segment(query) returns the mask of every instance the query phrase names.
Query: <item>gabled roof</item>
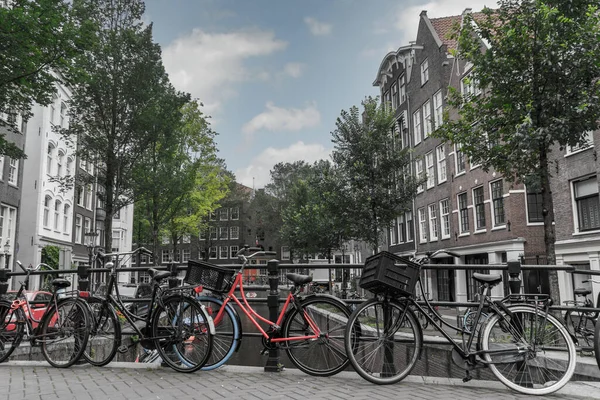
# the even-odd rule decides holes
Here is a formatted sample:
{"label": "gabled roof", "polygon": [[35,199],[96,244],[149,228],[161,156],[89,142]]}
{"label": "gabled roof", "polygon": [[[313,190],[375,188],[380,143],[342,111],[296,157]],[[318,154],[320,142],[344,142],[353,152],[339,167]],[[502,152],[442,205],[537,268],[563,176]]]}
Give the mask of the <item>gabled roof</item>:
{"label": "gabled roof", "polygon": [[450,39],[449,37],[452,32],[455,25],[461,23],[463,17],[461,14],[456,16],[451,16],[447,17],[435,18],[430,19],[430,21],[434,29],[434,30],[441,42],[447,46],[447,50],[456,49],[457,43],[456,39]]}

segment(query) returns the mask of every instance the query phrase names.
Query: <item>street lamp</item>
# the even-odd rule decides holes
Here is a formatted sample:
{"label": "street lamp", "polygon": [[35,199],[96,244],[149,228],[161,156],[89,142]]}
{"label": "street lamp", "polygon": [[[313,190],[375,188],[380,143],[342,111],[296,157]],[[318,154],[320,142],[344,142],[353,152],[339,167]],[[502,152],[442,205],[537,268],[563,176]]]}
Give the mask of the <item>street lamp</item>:
{"label": "street lamp", "polygon": [[9,269],[10,251],[11,245],[10,247],[9,239],[7,239],[5,244],[4,247],[5,264],[5,268],[8,269]]}

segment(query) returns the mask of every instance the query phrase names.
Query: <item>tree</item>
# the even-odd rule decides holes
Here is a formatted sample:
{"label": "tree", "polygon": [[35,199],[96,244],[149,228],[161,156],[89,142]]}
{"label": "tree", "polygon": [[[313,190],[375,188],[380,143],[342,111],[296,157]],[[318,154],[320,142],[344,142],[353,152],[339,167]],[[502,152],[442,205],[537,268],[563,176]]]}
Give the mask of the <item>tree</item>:
{"label": "tree", "polygon": [[[74,90],[69,111],[69,128],[63,131],[66,137],[77,143],[77,154],[80,160],[88,160],[95,164],[99,183],[104,189],[104,200],[106,215],[104,230],[106,247],[109,251],[112,240],[112,217],[119,209],[133,201],[137,163],[156,141],[154,137],[159,130],[154,127],[163,118],[161,101],[169,98],[169,94],[172,90],[162,63],[160,46],[152,41],[152,25],[145,25],[141,20],[145,5],[139,0],[78,0],[77,4],[87,11],[94,25],[98,27],[92,49],[73,59],[75,67],[86,72],[85,78],[78,82]],[[172,106],[165,111],[171,112]]]}
{"label": "tree", "polygon": [[332,133],[334,146],[333,159],[340,174],[340,179],[345,194],[346,210],[350,218],[349,234],[352,238],[365,241],[370,244],[375,253],[379,250],[380,232],[386,230],[397,216],[410,209],[419,181],[405,171],[410,170],[410,154],[407,149],[401,149],[396,140],[395,119],[390,107],[369,96],[362,103],[364,111],[360,112],[358,107],[354,106],[348,111],[343,111],[336,121],[336,128]]}
{"label": "tree", "polygon": [[134,188],[137,206],[136,211],[141,217],[138,222],[149,229],[148,242],[154,252],[158,252],[163,236],[169,237],[175,251],[184,236],[197,236],[200,217],[217,201],[223,197],[228,179],[220,174],[210,172],[220,169],[221,161],[216,157],[217,150],[214,140],[216,133],[211,129],[207,119],[200,110],[198,102],[194,101],[182,104],[185,98],[171,89],[156,105],[160,107],[153,113],[159,117],[152,127],[151,142],[147,150],[140,156],[135,169]]}
{"label": "tree", "polygon": [[[553,225],[553,203],[550,185],[550,159],[552,150],[557,143],[562,147],[583,145],[586,139],[586,132],[598,129],[600,114],[600,21],[597,1],[577,0],[568,1],[560,0],[500,0],[498,10],[484,9],[483,14],[476,18],[467,14],[461,30],[457,32],[458,46],[456,57],[474,65],[470,83],[482,89],[483,95],[463,95],[457,90],[450,90],[448,104],[456,109],[457,117],[451,120],[446,112],[445,123],[434,133],[439,137],[462,145],[463,152],[486,170],[493,168],[503,174],[508,180],[525,182],[538,188],[542,197],[545,249],[549,264],[555,264],[555,233]],[[550,275],[551,292],[556,305],[560,304],[557,274],[554,270]]]}
{"label": "tree", "polygon": [[[31,115],[31,108],[34,102],[43,105],[49,104],[56,90],[55,83],[73,74],[72,58],[82,50],[87,42],[90,24],[86,19],[76,19],[70,2],[53,0],[12,0],[5,7],[0,6],[0,79],[0,114],[4,113],[8,115],[8,121],[0,120],[0,126],[15,128],[18,113],[26,121]],[[3,134],[0,134],[0,155],[6,155],[12,158],[25,158],[24,152],[13,144],[6,141]]]}

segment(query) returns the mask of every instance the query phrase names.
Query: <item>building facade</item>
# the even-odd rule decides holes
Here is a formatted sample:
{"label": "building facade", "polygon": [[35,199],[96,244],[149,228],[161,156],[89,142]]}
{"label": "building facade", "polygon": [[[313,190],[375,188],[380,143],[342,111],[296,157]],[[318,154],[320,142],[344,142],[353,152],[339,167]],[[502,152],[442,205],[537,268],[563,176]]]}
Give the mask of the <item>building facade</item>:
{"label": "building facade", "polygon": [[[452,27],[461,23],[463,15],[431,19],[422,11],[416,41],[400,48],[397,52],[385,56],[374,84],[380,88],[382,100],[394,108],[398,118],[396,137],[402,146],[411,148],[413,156],[412,173],[426,178],[425,183],[418,189],[412,212],[399,217],[388,235],[389,250],[397,254],[407,256],[420,255],[440,249],[447,249],[459,254],[459,258],[439,256],[432,262],[443,264],[493,264],[544,254],[540,199],[535,193],[529,193],[524,185],[512,184],[494,171],[485,172],[479,165],[473,165],[461,151],[460,143],[448,143],[433,137],[432,132],[443,123],[443,111],[446,107],[448,89],[452,87],[464,92],[477,90],[469,80],[470,66],[452,56],[450,51],[456,47],[456,42],[448,38]],[[473,271],[446,269],[423,272],[426,295],[437,300],[454,301],[474,300],[477,287],[472,278]],[[494,296],[501,297],[508,292],[507,284],[494,288]]]}

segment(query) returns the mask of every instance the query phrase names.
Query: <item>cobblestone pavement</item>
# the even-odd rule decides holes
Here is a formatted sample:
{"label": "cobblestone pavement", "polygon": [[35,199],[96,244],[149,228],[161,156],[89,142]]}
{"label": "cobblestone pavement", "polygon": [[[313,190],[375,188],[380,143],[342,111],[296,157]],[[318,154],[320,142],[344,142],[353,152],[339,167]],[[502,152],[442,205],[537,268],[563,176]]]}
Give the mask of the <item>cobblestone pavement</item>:
{"label": "cobblestone pavement", "polygon": [[[99,368],[83,365],[65,369],[56,369],[40,364],[21,364],[12,362],[0,365],[0,400],[96,399],[107,400],[130,399],[204,399],[211,400],[234,399],[325,399],[329,400],[346,399],[360,400],[397,399],[458,399],[462,400],[477,399],[525,399],[531,397],[518,394],[505,388],[498,382],[474,381],[464,384],[460,381],[443,378],[432,378],[411,376],[399,384],[386,386],[377,386],[363,380],[354,372],[344,372],[331,378],[315,378],[290,369],[279,373],[265,373],[262,368],[228,366],[216,371],[187,374],[178,373],[166,368],[125,368],[118,366]],[[600,398],[600,383],[571,383],[558,393],[543,397],[549,399]]]}

